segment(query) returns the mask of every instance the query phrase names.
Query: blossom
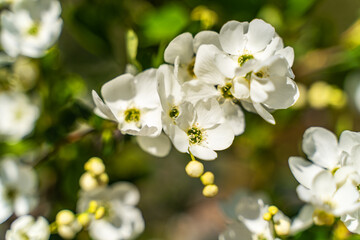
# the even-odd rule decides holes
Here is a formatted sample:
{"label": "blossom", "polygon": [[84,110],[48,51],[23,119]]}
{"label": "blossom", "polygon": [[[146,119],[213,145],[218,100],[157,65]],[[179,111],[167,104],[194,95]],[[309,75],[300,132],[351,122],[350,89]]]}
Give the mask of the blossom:
{"label": "blossom", "polygon": [[49,225],[47,220],[43,217],[38,217],[36,221],[34,217],[33,217],[29,215],[25,215],[20,217],[14,221],[11,225],[11,227],[6,233],[5,239],[8,240],[29,239],[30,240],[45,240],[49,239],[50,235]]}
{"label": "blossom", "polygon": [[19,140],[30,133],[33,129],[36,121],[39,115],[39,110],[37,106],[31,103],[27,96],[25,94],[18,92],[2,92],[0,95],[0,111],[1,115],[0,122],[0,138],[12,140],[14,141]]}
{"label": "blossom", "polygon": [[105,208],[104,216],[99,219],[92,219],[89,226],[89,233],[92,238],[98,240],[123,240],[132,239],[139,235],[144,229],[144,222],[140,210],[134,206],[138,203],[140,196],[138,190],[132,184],[125,182],[119,182],[107,187],[99,188],[93,191],[81,192],[77,207],[79,212],[83,212],[87,210],[90,202],[95,201],[100,206]]}
{"label": "blossom", "polygon": [[153,137],[159,136],[162,130],[161,115],[161,109],[159,97],[157,93],[156,69],[149,69],[135,76],[128,73],[119,76],[103,85],[101,91],[104,101],[93,90],[93,99],[96,105],[95,112],[101,117],[118,122],[118,129],[124,134]]}
{"label": "blossom", "polygon": [[34,58],[39,58],[46,54],[46,51],[53,45],[60,35],[62,25],[62,21],[60,17],[61,9],[60,3],[55,0],[39,0],[35,1],[21,1],[15,5],[13,7],[11,11],[6,11],[2,13],[1,20],[2,27],[1,36],[1,42],[5,52],[11,57],[15,57],[19,55],[22,55]]}
{"label": "blossom", "polygon": [[222,115],[222,111],[218,103],[215,99],[210,99],[207,101],[201,101],[194,105],[186,101],[182,107],[182,108],[186,109],[180,114],[176,120],[176,124],[169,136],[176,149],[181,152],[191,152],[194,156],[204,160],[212,160],[216,158],[217,154],[215,151],[227,149],[232,143],[234,138],[234,134],[231,128],[225,123]]}
{"label": "blossom", "polygon": [[277,36],[273,27],[261,20],[255,19],[249,23],[245,22],[230,21],[221,28],[219,35],[220,48],[213,45],[203,45],[199,48],[195,64],[194,71],[197,76],[201,76],[202,80],[208,83],[218,85],[221,89],[225,87],[229,89],[228,92],[233,98],[238,99],[246,110],[258,113],[262,117],[267,121],[273,124],[276,122],[269,111],[277,109],[284,109],[289,107],[294,104],[299,95],[298,88],[293,80],[294,76],[291,69],[294,56],[292,48],[288,47],[284,48],[281,38]]}
{"label": "blossom", "polygon": [[17,216],[21,216],[29,213],[36,205],[38,200],[37,193],[37,185],[38,183],[36,175],[33,169],[29,166],[23,164],[19,162],[12,158],[9,157],[4,159],[0,163],[0,223],[6,221],[14,212]]}

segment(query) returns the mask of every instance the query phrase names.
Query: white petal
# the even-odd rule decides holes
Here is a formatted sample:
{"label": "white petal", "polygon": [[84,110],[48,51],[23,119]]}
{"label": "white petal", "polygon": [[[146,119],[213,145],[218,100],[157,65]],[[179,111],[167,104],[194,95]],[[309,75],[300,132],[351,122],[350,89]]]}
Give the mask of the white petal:
{"label": "white petal", "polygon": [[208,147],[214,150],[223,150],[231,146],[232,143],[234,139],[234,133],[231,128],[228,124],[220,124],[220,125],[213,127],[215,128],[207,129],[206,132],[206,142]]}
{"label": "white petal", "polygon": [[221,73],[221,74],[230,79],[232,79],[235,75],[236,69],[237,71],[238,66],[237,62],[232,59],[232,58],[225,54],[216,54],[215,59],[215,63],[217,67],[217,68]]}
{"label": "white petal", "polygon": [[175,148],[180,152],[184,153],[188,151],[189,145],[189,140],[187,134],[181,129],[178,126],[174,125],[170,125],[168,128],[168,134]]}
{"label": "white petal", "polygon": [[93,89],[92,94],[93,100],[96,106],[95,110],[94,110],[96,114],[103,118],[108,119],[115,121],[116,121],[116,119],[114,115],[110,109],[102,100],[94,90]]}
{"label": "white petal", "polygon": [[351,184],[347,183],[348,184],[345,184],[337,190],[333,197],[333,200],[336,204],[336,208],[333,213],[339,216],[343,214],[354,212],[355,210],[359,209],[360,205],[358,201],[360,195],[359,192],[355,186]]}
{"label": "white petal", "polygon": [[190,145],[190,148],[189,148],[192,154],[197,158],[204,160],[213,160],[217,158],[217,153],[214,151],[206,147],[198,145]]}
{"label": "white petal", "polygon": [[246,99],[250,97],[250,85],[248,80],[243,77],[236,77],[233,81],[233,85],[231,89],[231,93],[234,94],[232,95],[238,99]]}
{"label": "white petal", "polygon": [[217,67],[215,60],[215,57],[219,54],[221,54],[220,50],[215,46],[213,45],[202,45],[199,49],[197,54],[195,63],[194,68],[194,72],[198,79],[207,83],[216,85],[218,84],[222,84],[226,81],[225,80],[226,77],[221,73]]}
{"label": "white petal", "polygon": [[331,170],[336,167],[339,163],[339,154],[337,141],[337,137],[331,132],[323,128],[319,127],[311,127],[305,131],[303,138],[302,146],[303,150],[310,160],[323,167]]}
{"label": "white petal", "polygon": [[200,128],[210,128],[216,125],[224,122],[223,112],[222,111],[218,102],[218,101],[213,98],[211,98],[206,101],[200,101],[195,105],[196,119],[195,121],[199,124]]}
{"label": "white petal", "polygon": [[179,56],[180,64],[185,64],[189,63],[192,59],[194,55],[193,46],[193,38],[191,34],[187,32],[180,35],[171,41],[165,50],[164,54],[164,58],[167,63],[173,63],[175,62],[175,58]]}
{"label": "white petal", "polygon": [[285,109],[291,106],[296,102],[299,97],[299,92],[298,88],[296,84],[292,79],[285,77],[277,77],[271,79],[275,87],[275,91],[272,91],[267,93],[268,97],[263,103],[268,107],[272,109]]}
{"label": "white petal", "polygon": [[151,68],[138,74],[135,78],[135,83],[134,81],[136,91],[136,95],[134,99],[134,101],[138,107],[147,108],[155,108],[160,107],[160,101],[157,89],[158,88],[158,84],[156,76],[156,69]]}
{"label": "white petal", "polygon": [[180,103],[182,101],[183,95],[182,89],[174,73],[174,67],[171,66],[166,64],[162,64],[159,68],[156,74],[156,75],[158,82],[158,91],[162,106],[163,106],[164,110],[168,109],[169,105],[176,105]]}
{"label": "white petal", "polygon": [[23,196],[17,196],[14,203],[14,211],[17,216],[21,216],[29,213],[32,209],[32,201],[30,198]]}
{"label": "white petal", "polygon": [[352,213],[341,216],[341,221],[343,221],[343,222],[349,231],[355,233],[360,234],[360,221],[359,223],[360,215],[360,210],[358,210]]}
{"label": "white petal", "polygon": [[311,190],[307,188],[306,188],[302,185],[298,185],[296,189],[297,194],[300,199],[305,202],[311,202],[312,198]]}
{"label": "white petal", "polygon": [[311,189],[314,195],[315,193],[318,198],[319,198],[326,201],[332,199],[334,192],[335,194],[336,188],[336,184],[335,180],[333,176],[329,171],[323,170],[314,177],[312,182]]}
{"label": "white petal", "polygon": [[221,47],[219,39],[219,35],[217,32],[211,31],[202,31],[195,35],[193,44],[194,46],[194,51],[197,55],[198,50],[200,46],[206,44],[210,44],[215,46],[219,49],[221,49]]}
{"label": "white petal", "polygon": [[136,138],[139,145],[143,150],[157,157],[165,157],[170,152],[171,148],[171,144],[169,138],[163,133],[156,137],[151,137],[139,136]]}
{"label": "white petal", "polygon": [[275,120],[273,116],[260,104],[258,103],[254,103],[253,105],[257,113],[265,120],[271,124],[275,124]]}
{"label": "white petal", "polygon": [[258,19],[255,19],[249,23],[249,29],[246,35],[246,36],[248,40],[246,47],[248,49],[253,52],[257,52],[264,49],[270,42],[274,36],[275,34],[275,30],[270,24],[266,23],[262,20]]}
{"label": "white petal", "polygon": [[221,106],[222,109],[224,114],[226,123],[230,126],[236,136],[237,136],[243,133],[245,129],[245,121],[244,114],[242,110],[239,106],[235,104],[230,101],[225,101]]}
{"label": "white petal", "polygon": [[290,234],[293,235],[303,231],[308,228],[313,224],[313,217],[314,207],[311,205],[308,204],[306,205],[300,209],[299,213],[294,219],[291,224],[290,230]]}
{"label": "white petal", "polygon": [[273,85],[270,81],[260,81],[253,79],[250,84],[250,96],[251,100],[255,103],[262,103],[269,99],[269,95],[267,89],[269,89],[270,86]]}
{"label": "white petal", "polygon": [[312,182],[315,176],[323,170],[324,169],[300,157],[290,157],[289,160],[289,166],[292,173],[298,182],[310,190]]}
{"label": "white petal", "polygon": [[136,187],[136,186],[128,182],[117,182],[111,185],[111,190],[110,194],[109,199],[119,201],[123,202],[121,203],[123,204],[135,206],[138,203],[140,199],[140,195],[139,191]]}
{"label": "white petal", "polygon": [[339,141],[339,148],[342,150],[348,152],[346,153],[351,153],[351,149],[356,145],[360,145],[360,133],[358,132],[354,132],[346,130],[341,133]]}
{"label": "white petal", "polygon": [[2,224],[4,222],[13,214],[12,207],[10,204],[3,199],[0,198],[0,224]]}
{"label": "white petal", "polygon": [[281,49],[277,51],[276,52],[275,54],[283,56],[287,61],[289,66],[291,67],[293,65],[294,59],[294,51],[292,47],[287,47],[282,49]]}
{"label": "white petal", "polygon": [[235,21],[230,21],[223,25],[223,26],[220,31],[219,35],[220,41],[222,48],[224,51],[233,55],[237,55],[241,52],[242,52],[245,45],[246,41],[245,42],[244,32],[248,25],[248,22],[242,23]]}
{"label": "white petal", "polygon": [[194,80],[188,81],[186,82],[182,85],[183,89],[186,94],[186,100],[194,104],[198,103],[197,102],[220,96],[220,92],[219,91],[215,89],[214,85],[209,84],[205,82],[196,79]]}

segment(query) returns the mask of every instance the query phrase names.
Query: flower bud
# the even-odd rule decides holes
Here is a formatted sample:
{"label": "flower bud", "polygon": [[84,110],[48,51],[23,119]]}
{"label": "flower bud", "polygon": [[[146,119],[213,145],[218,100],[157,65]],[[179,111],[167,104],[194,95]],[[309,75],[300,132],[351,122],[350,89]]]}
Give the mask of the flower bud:
{"label": "flower bud", "polygon": [[75,231],[74,230],[71,226],[65,225],[60,225],[62,226],[58,226],[58,233],[62,238],[67,239],[73,239],[75,236],[77,232]]}
{"label": "flower bud", "polygon": [[57,213],[56,218],[56,222],[59,226],[64,225],[68,225],[72,223],[75,219],[75,217],[74,213],[69,210],[61,210],[61,211]]}
{"label": "flower bud", "polygon": [[100,158],[96,157],[92,157],[85,163],[84,168],[85,170],[90,172],[95,175],[99,175],[103,173],[104,173],[105,169],[105,165],[104,165],[102,160]]}
{"label": "flower bud", "polygon": [[214,183],[214,175],[213,173],[208,171],[209,172],[205,172],[200,178],[201,182],[205,185],[209,185]]}
{"label": "flower bud", "polygon": [[98,184],[97,180],[93,177],[91,173],[87,172],[85,172],[80,178],[79,183],[81,188],[85,191],[89,191],[93,190],[98,187],[99,184]]}
{"label": "flower bud", "polygon": [[268,212],[273,215],[274,215],[278,212],[278,208],[275,206],[271,206],[268,208]]}
{"label": "flower bud", "polygon": [[89,202],[89,206],[87,212],[91,213],[95,213],[98,207],[99,207],[98,203],[94,200],[93,200]]}
{"label": "flower bud", "polygon": [[206,185],[203,190],[203,195],[206,197],[213,197],[217,195],[218,191],[218,187],[214,184],[209,184],[211,185]]}
{"label": "flower bud", "polygon": [[102,216],[103,218],[106,212],[106,210],[104,206],[100,206],[96,211],[95,214],[95,219],[97,219],[97,220],[102,218]]}
{"label": "flower bud", "polygon": [[277,235],[282,236],[284,236],[289,235],[290,231],[290,224],[291,226],[290,222],[284,219],[280,219],[279,222],[278,220],[274,226],[275,230]]}
{"label": "flower bud", "polygon": [[326,212],[318,209],[314,211],[313,216],[314,223],[319,226],[324,226],[322,225],[330,226],[334,223],[335,219],[335,217],[333,215]]}
{"label": "flower bud", "polygon": [[186,165],[185,169],[187,174],[191,177],[197,178],[201,176],[203,174],[204,168],[203,164],[201,162],[192,160]]}
{"label": "flower bud", "polygon": [[270,221],[272,219],[272,215],[268,212],[267,212],[263,214],[263,219],[266,221]]}
{"label": "flower bud", "polygon": [[89,213],[85,213],[87,212],[83,213],[82,213],[77,216],[77,221],[84,227],[88,226],[90,222],[91,219],[90,218]]}

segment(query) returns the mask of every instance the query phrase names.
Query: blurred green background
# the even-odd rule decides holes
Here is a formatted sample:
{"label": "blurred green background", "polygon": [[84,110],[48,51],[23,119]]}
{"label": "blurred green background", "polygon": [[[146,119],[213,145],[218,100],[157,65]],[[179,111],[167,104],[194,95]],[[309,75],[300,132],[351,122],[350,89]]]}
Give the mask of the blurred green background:
{"label": "blurred green background", "polygon": [[[229,198],[238,190],[243,188],[267,193],[273,203],[289,216],[294,216],[303,204],[297,197],[295,190],[297,183],[289,170],[287,161],[290,156],[303,156],[301,148],[302,134],[309,126],[322,126],[339,134],[346,129],[360,132],[360,116],[350,92],[344,91],[346,78],[360,83],[360,0],[287,0],[235,0],[209,1],[191,0],[180,1],[160,0],[153,1],[139,0],[62,0],[64,26],[60,40],[43,59],[35,60],[22,59],[22,64],[29,65],[34,76],[30,81],[20,65],[0,70],[0,84],[9,88],[23,84],[29,94],[37,97],[42,106],[42,112],[34,132],[18,144],[0,143],[0,154],[31,155],[40,177],[41,204],[33,214],[47,216],[51,222],[58,211],[65,208],[75,210],[79,187],[78,181],[83,171],[83,165],[92,155],[104,159],[111,182],[122,181],[131,181],[139,187],[141,194],[140,208],[146,221],[146,230],[138,239],[205,240],[215,240],[220,232],[225,229],[227,220],[219,208],[218,202]],[[256,115],[246,112],[246,132],[236,138],[231,148],[220,152],[217,160],[205,163],[205,168],[214,172],[220,191],[218,196],[212,199],[202,197],[202,185],[198,179],[190,179],[183,169],[191,157],[173,149],[168,157],[155,158],[139,149],[134,138],[121,135],[115,124],[95,116],[92,111],[91,89],[99,92],[101,85],[124,72],[128,62],[145,69],[163,64],[163,52],[169,42],[180,33],[188,31],[194,34],[205,29],[219,31],[222,25],[229,20],[250,21],[255,18],[261,18],[274,26],[286,45],[295,48],[295,60],[293,70],[301,90],[301,96],[297,105],[287,110],[281,110],[274,113],[277,124],[272,126]],[[330,239],[334,238],[327,227],[314,227],[306,233],[298,235],[293,239]],[[77,239],[88,239],[87,233],[80,233]],[[139,42],[135,60],[136,43]],[[53,234],[52,239],[60,238]]]}

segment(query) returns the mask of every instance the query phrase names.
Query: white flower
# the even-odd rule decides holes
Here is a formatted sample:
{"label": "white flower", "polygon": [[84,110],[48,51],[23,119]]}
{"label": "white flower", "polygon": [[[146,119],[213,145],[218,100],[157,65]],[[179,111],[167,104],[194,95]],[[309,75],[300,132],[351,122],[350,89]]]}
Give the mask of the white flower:
{"label": "white flower", "polygon": [[9,56],[14,57],[21,55],[36,58],[42,57],[46,52],[55,42],[58,38],[60,34],[62,25],[62,21],[60,17],[61,9],[60,3],[56,0],[39,0],[35,1],[23,1],[13,6],[12,11],[6,11],[2,13],[1,20],[2,27],[1,36],[1,42],[5,51]]}
{"label": "white flower", "polygon": [[134,206],[139,202],[140,194],[134,185],[126,182],[119,182],[108,187],[100,188],[94,191],[87,192],[83,192],[80,194],[80,198],[78,202],[78,211],[82,212],[86,211],[89,205],[90,201],[96,201],[101,206],[105,207],[105,216],[98,220],[94,219],[91,222],[89,228],[89,233],[92,238],[96,240],[125,240],[132,239],[139,235],[144,229],[144,222],[140,210]]}
{"label": "white flower", "polygon": [[33,105],[30,101],[27,96],[22,93],[18,92],[2,92],[0,95],[0,112],[1,116],[0,121],[0,139],[3,138],[16,141],[21,139],[32,131],[39,114],[39,110],[37,106]]}
{"label": "white flower", "polygon": [[180,35],[171,41],[165,50],[164,55],[165,62],[175,65],[175,74],[179,79],[181,83],[182,83],[195,78],[194,71],[195,55],[199,47],[203,44],[213,44],[220,47],[219,38],[218,33],[211,31],[201,31],[193,38],[191,34],[187,32]]}
{"label": "white flower", "polygon": [[185,109],[180,114],[176,120],[176,124],[171,130],[169,136],[177,150],[181,152],[191,152],[194,156],[204,160],[212,160],[216,158],[217,154],[215,151],[227,149],[232,143],[234,138],[234,134],[230,126],[225,123],[222,115],[222,111],[218,103],[215,99],[210,99],[206,101],[200,101],[194,107],[190,102],[185,102],[181,108]]}
{"label": "white flower", "polygon": [[195,64],[195,75],[200,76],[203,81],[221,86],[222,87],[226,85],[230,88],[229,92],[232,96],[240,101],[245,109],[257,113],[267,121],[274,124],[275,120],[269,112],[269,110],[278,109],[284,109],[294,104],[299,95],[298,89],[295,83],[291,78],[294,78],[291,68],[294,56],[292,48],[288,47],[284,49],[281,38],[277,36],[273,27],[261,20],[256,19],[249,23],[243,22],[231,21],[225,24],[220,31],[219,38],[221,48],[203,45],[199,47]]}
{"label": "white flower", "polygon": [[160,102],[157,90],[156,69],[149,69],[135,76],[128,74],[124,74],[106,83],[102,86],[101,91],[104,101],[93,91],[93,98],[96,105],[95,112],[101,117],[118,122],[119,123],[118,128],[124,134],[136,135],[140,136],[155,137],[160,135],[162,129],[161,116],[161,109]]}
{"label": "white flower", "polygon": [[5,238],[7,240],[19,240],[23,239],[32,240],[45,240],[49,239],[50,235],[49,225],[47,220],[43,217],[37,217],[39,218],[35,221],[34,217],[33,217],[29,215],[25,215],[27,216],[22,216],[17,219],[11,224],[11,229],[7,230]]}
{"label": "white flower", "polygon": [[6,158],[1,160],[0,165],[0,223],[4,222],[14,213],[18,216],[24,215],[29,213],[36,205],[38,200],[37,193],[37,184],[38,184],[36,175],[33,169],[29,166],[22,164],[15,160],[11,158]]}

